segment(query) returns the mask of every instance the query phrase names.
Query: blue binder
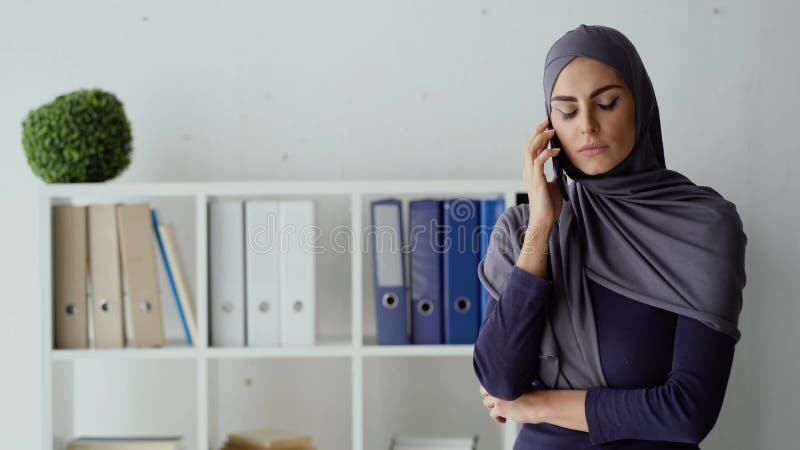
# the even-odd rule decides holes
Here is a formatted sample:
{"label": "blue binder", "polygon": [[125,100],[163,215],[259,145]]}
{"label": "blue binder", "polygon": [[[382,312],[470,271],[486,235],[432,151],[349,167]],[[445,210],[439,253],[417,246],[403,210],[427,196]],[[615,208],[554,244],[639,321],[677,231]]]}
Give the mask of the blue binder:
{"label": "blue binder", "polygon": [[444,201],[443,210],[445,229],[444,272],[444,318],[445,344],[472,344],[476,342],[479,326],[479,310],[480,284],[477,275],[477,267],[480,259],[479,218],[479,201],[467,199],[453,199]]}
{"label": "blue binder", "polygon": [[[498,219],[505,210],[505,203],[504,199],[486,199],[480,201],[480,255],[481,261],[486,255],[492,230]],[[482,323],[485,319],[486,310],[489,299],[488,291],[481,284],[480,288],[481,296],[480,322]]]}
{"label": "blue binder", "polygon": [[411,276],[411,315],[412,343],[417,344],[443,344],[442,284],[443,240],[442,200],[421,199],[409,201],[409,233]]}
{"label": "blue binder", "polygon": [[402,206],[400,200],[394,199],[371,201],[371,222],[373,227],[371,231],[373,263],[377,341],[378,345],[404,345],[409,344],[407,312],[404,254],[404,242],[402,220]]}

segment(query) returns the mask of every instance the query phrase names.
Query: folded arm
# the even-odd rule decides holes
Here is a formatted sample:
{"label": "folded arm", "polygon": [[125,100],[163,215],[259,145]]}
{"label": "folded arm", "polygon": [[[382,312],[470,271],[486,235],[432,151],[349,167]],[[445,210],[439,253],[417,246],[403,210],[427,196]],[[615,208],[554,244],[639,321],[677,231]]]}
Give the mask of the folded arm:
{"label": "folded arm", "polygon": [[587,390],[585,402],[585,414],[591,442],[597,444],[623,439],[636,439],[694,443],[700,443],[715,425],[723,403],[733,360],[735,341],[732,337],[712,329],[698,321],[684,316],[679,316],[676,329],[672,367],[667,380],[663,385],[638,389],[621,389],[594,387]]}
{"label": "folded arm", "polygon": [[538,373],[538,350],[544,324],[543,307],[551,295],[553,282],[527,272],[515,265],[499,299],[490,301],[487,307],[486,317],[480,328],[473,355],[473,365],[475,373],[482,386],[495,397],[505,400],[514,400],[531,389],[531,383]]}

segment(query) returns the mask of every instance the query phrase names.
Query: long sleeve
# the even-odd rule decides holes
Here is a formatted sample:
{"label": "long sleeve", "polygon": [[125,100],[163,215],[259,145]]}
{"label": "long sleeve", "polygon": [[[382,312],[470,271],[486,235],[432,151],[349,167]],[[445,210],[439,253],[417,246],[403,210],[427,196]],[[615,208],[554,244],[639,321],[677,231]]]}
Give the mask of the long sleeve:
{"label": "long sleeve", "polygon": [[485,319],[480,328],[473,355],[473,364],[475,373],[482,386],[492,395],[503,400],[513,400],[531,389],[531,382],[538,372],[538,353],[542,330],[544,325],[543,306],[550,297],[553,283],[515,266],[498,300],[490,299]]}
{"label": "long sleeve", "polygon": [[714,330],[698,321],[684,316],[678,316],[673,350],[672,367],[667,380],[663,385],[638,389],[620,389],[601,387],[594,387],[587,390],[585,409],[590,441],[595,445],[622,439],[632,439],[683,442],[697,444],[705,438],[717,421],[726,391],[733,359],[735,342],[732,337]]}

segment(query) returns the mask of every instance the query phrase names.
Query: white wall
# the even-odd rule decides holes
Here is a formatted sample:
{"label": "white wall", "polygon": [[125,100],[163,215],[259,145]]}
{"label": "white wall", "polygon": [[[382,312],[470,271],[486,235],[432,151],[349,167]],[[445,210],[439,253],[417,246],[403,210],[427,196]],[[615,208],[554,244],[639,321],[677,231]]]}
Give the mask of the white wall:
{"label": "white wall", "polygon": [[521,177],[522,148],[533,127],[544,118],[541,75],[546,50],[558,36],[581,23],[619,27],[635,43],[651,75],[660,105],[668,166],[685,174],[699,184],[710,185],[738,205],[748,235],[746,300],[740,326],[743,331],[722,416],[703,449],[744,448],[780,449],[793,447],[800,400],[794,381],[800,370],[800,305],[797,301],[800,246],[795,230],[798,219],[796,165],[800,161],[795,108],[800,98],[800,66],[793,43],[800,40],[795,23],[800,7],[790,2],[627,1],[619,2],[362,1],[318,2],[127,1],[5,2],[0,3],[0,198],[4,210],[2,226],[0,348],[4,362],[0,378],[0,433],[5,447],[36,448],[40,432],[41,396],[36,194],[40,181],[31,174],[20,145],[21,123],[28,111],[62,93],[84,87],[102,87],[121,97],[135,133],[133,163],[118,181],[442,178]]}

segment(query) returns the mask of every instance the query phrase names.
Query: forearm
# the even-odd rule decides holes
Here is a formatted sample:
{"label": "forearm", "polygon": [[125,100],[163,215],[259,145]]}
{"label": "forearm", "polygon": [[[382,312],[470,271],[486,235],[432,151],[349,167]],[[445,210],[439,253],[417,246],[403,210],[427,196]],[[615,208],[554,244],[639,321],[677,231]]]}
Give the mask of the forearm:
{"label": "forearm", "polygon": [[523,245],[516,261],[516,265],[527,272],[542,278],[546,278],[546,271],[549,254],[548,247],[549,238],[551,233],[552,227],[530,223],[526,229]]}
{"label": "forearm", "polygon": [[487,316],[480,329],[473,353],[473,364],[476,376],[481,383],[492,395],[505,400],[512,400],[530,390],[532,381],[538,373],[538,350],[545,319],[541,313],[545,301],[549,298],[553,283],[529,273],[519,267],[515,267],[499,300],[492,300],[487,309]]}
{"label": "forearm", "polygon": [[537,422],[544,422],[565,428],[579,431],[588,432],[588,425],[585,412],[585,406],[586,390],[542,390],[537,394],[541,396],[540,407],[537,408],[538,418]]}

